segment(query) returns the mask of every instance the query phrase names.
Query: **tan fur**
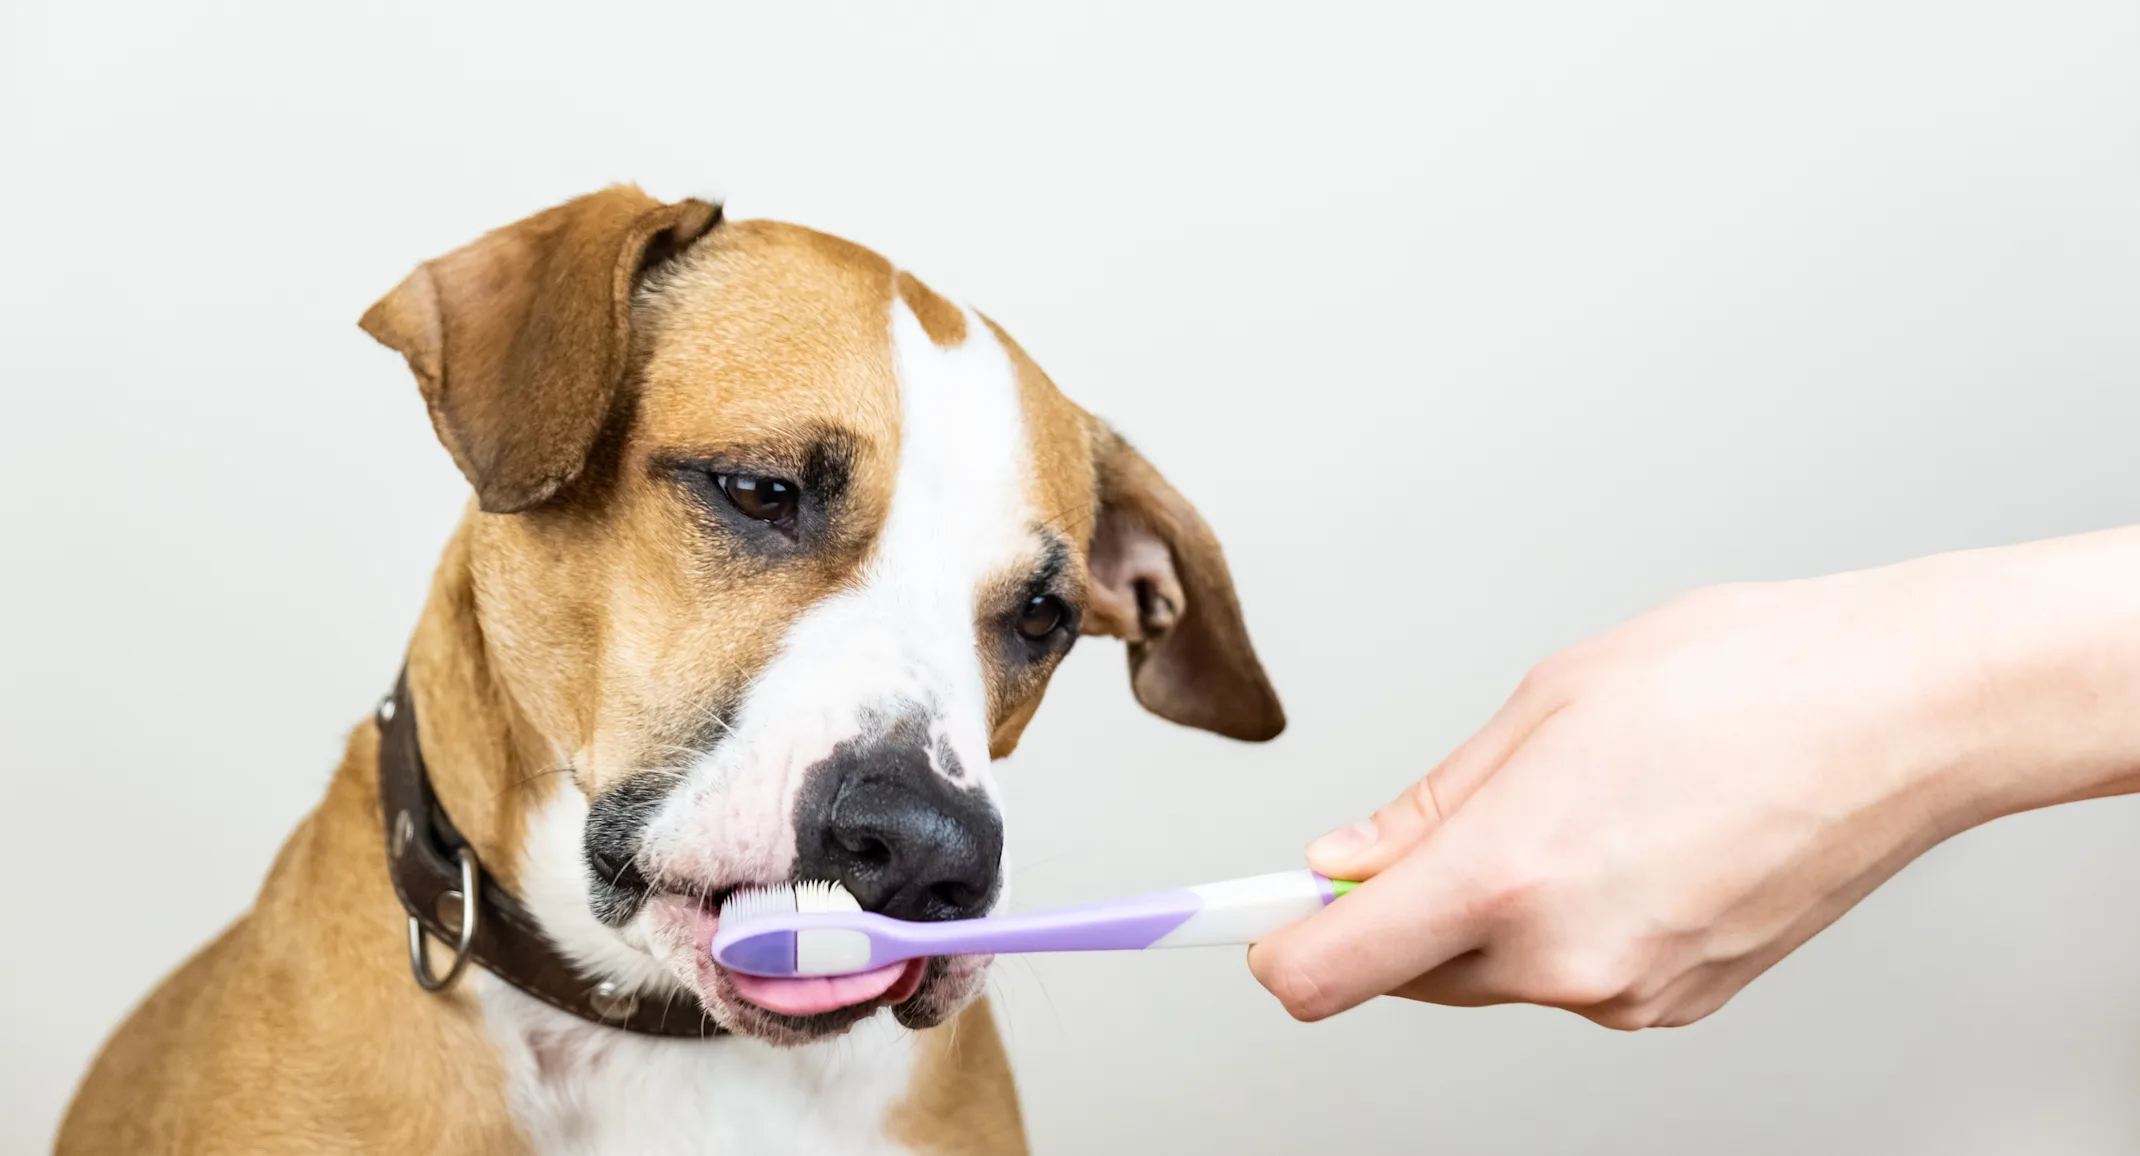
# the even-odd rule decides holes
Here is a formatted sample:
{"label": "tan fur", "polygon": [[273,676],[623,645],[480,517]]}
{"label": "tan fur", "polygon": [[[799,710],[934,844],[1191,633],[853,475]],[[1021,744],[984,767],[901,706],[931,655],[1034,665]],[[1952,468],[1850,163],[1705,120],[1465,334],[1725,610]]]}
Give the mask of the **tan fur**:
{"label": "tan fur", "polygon": [[[867,249],[799,227],[765,222],[721,223],[711,205],[661,205],[633,189],[611,189],[537,215],[426,265],[366,314],[364,327],[409,360],[443,440],[479,495],[447,547],[407,657],[423,747],[441,803],[503,885],[514,889],[530,814],[556,791],[600,792],[703,744],[799,615],[861,573],[889,509],[899,455],[901,405],[886,335],[893,300],[904,301],[939,347],[971,340],[963,312]],[[60,1134],[60,1153],[516,1152],[524,1145],[505,1106],[501,1061],[466,985],[443,996],[424,993],[406,975],[404,918],[386,877],[372,726],[359,726],[324,801],[284,846],[251,912],[164,983],[118,1031],[86,1078]],[[1018,374],[1040,526],[1069,545],[1067,584],[1093,629],[1134,639],[1137,696],[1162,714],[1233,733],[1266,738],[1283,720],[1247,640],[1217,544],[1189,506],[1107,428],[1070,402],[993,322]],[[925,1035],[914,1090],[891,1124],[918,1152],[1023,1152],[1022,1127],[1005,1053],[984,1003]],[[830,431],[837,433],[849,470],[838,529],[808,555],[774,567],[705,530],[692,496],[709,460],[792,478]],[[988,667],[991,753],[1008,754],[1037,707],[1052,665],[1012,670]],[[1157,567],[1124,568],[1102,553],[1108,524],[1159,543]],[[1157,583],[1178,605],[1155,619],[1122,600],[1134,582]],[[977,592],[979,615],[1013,584]]]}
{"label": "tan fur", "polygon": [[1026,1151],[1022,1120],[1006,1054],[988,1003],[984,999],[969,1007],[956,1024],[926,1032],[921,1042],[922,1055],[912,1096],[893,1112],[890,1133],[919,1152],[966,1156]]}
{"label": "tan fur", "polygon": [[901,270],[897,275],[897,288],[900,297],[914,313],[933,343],[942,348],[954,348],[965,342],[966,324],[963,311],[937,294],[912,274]]}

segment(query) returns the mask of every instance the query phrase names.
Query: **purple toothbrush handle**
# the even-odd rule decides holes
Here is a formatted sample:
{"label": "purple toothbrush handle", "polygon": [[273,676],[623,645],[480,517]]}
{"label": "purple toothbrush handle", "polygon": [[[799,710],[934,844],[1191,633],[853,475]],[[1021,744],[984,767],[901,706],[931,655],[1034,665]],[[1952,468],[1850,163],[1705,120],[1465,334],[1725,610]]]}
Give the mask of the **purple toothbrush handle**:
{"label": "purple toothbrush handle", "polygon": [[1190,889],[1178,889],[1125,899],[1036,913],[942,922],[910,922],[864,914],[872,941],[871,968],[922,956],[970,953],[1008,953],[1146,949],[1198,912],[1202,901]]}

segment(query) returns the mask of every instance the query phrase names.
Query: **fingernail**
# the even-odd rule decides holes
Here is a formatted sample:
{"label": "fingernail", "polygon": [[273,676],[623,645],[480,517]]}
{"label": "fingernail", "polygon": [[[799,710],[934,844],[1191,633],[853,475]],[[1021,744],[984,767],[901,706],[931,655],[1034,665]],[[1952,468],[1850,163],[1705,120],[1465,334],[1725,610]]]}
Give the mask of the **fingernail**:
{"label": "fingernail", "polygon": [[1362,820],[1329,832],[1309,845],[1306,852],[1311,859],[1335,860],[1347,859],[1373,848],[1378,838],[1378,829],[1372,820]]}

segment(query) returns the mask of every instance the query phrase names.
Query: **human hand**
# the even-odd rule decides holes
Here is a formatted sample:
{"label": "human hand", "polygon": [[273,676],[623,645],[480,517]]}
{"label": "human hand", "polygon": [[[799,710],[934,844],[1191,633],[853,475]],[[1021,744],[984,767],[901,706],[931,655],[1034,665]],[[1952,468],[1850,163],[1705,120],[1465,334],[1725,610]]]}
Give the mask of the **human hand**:
{"label": "human hand", "polygon": [[[1480,732],[1366,823],[1332,833],[1309,848],[1310,863],[1328,876],[1368,880],[1324,912],[1269,937],[1250,951],[1250,968],[1297,1018],[1317,1020],[1384,993],[1457,1006],[1523,1001],[1561,1007],[1616,1029],[1686,1024],[1708,1014],[1933,844],[2000,813],[2139,786],[2140,733],[2114,714],[2140,704],[2140,598],[2139,538],[2130,531],[1798,582],[1714,588],[1682,599],[1542,663]],[[2089,550],[2119,563],[2091,569]]]}

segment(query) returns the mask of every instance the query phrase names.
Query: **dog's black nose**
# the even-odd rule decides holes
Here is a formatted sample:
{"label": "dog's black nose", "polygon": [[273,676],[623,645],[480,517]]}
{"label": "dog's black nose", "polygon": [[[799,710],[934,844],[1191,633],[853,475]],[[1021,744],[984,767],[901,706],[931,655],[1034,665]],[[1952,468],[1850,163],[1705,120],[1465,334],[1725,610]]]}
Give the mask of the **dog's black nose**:
{"label": "dog's black nose", "polygon": [[930,758],[931,745],[917,727],[904,727],[887,736],[843,744],[829,760],[813,769],[796,810],[797,878],[837,880],[868,910],[907,920],[941,920],[975,917],[986,912],[997,894],[1002,843],[1002,822],[992,802],[979,790],[957,784],[958,766],[945,744],[935,744],[935,759]]}

